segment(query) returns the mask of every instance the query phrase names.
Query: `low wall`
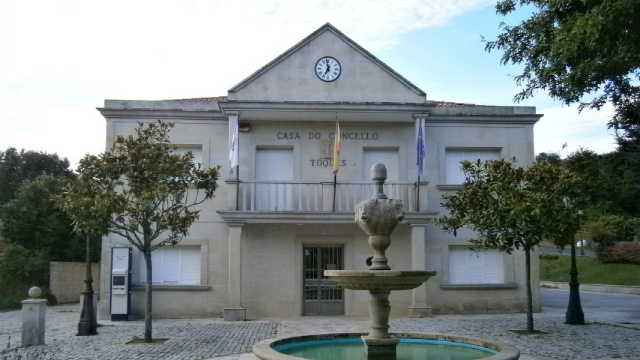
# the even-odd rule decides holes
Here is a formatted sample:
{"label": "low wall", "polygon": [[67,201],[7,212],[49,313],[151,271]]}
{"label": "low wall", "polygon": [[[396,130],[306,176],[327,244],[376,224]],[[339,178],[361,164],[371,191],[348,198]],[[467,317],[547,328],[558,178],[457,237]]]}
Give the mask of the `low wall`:
{"label": "low wall", "polygon": [[[640,295],[640,286],[629,286],[611,285],[589,284],[580,284],[579,289],[582,291],[598,292],[613,293],[625,294]],[[553,288],[560,289],[569,290],[569,284],[564,282],[553,282],[541,281],[540,286],[544,288]]]}
{"label": "low wall", "polygon": [[[80,262],[50,262],[50,287],[51,291],[56,297],[59,304],[72,303],[78,303],[80,300],[80,295],[84,288],[84,282],[86,275],[86,263]],[[92,266],[92,275],[93,281],[92,286],[94,291],[100,292],[99,275],[100,264],[95,262]]]}

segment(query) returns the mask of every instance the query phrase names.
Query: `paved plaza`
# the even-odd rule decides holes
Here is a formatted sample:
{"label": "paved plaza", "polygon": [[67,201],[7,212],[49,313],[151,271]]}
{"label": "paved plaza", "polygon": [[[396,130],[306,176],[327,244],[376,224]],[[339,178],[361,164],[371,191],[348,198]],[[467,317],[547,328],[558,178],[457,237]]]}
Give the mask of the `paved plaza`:
{"label": "paved plaza", "polygon": [[[47,312],[45,345],[21,348],[21,311],[0,313],[0,360],[133,359],[183,359],[254,360],[250,346],[261,340],[275,337],[333,332],[366,332],[369,318],[359,317],[294,317],[241,322],[225,322],[221,319],[154,319],[154,338],[169,338],[164,344],[125,344],[131,340],[143,336],[143,321],[116,322],[99,321],[98,336],[75,337],[80,313],[79,304],[48,307]],[[436,316],[426,319],[393,318],[390,322],[393,331],[412,332],[436,332],[479,337],[501,341],[515,346],[522,352],[521,360],[576,359],[629,359],[640,360],[640,296],[615,294],[581,293],[587,326],[573,326],[564,324],[564,299],[569,292],[562,290],[543,290],[543,312],[534,314],[535,329],[550,333],[545,335],[517,335],[509,330],[523,330],[526,325],[526,316],[522,314],[492,315],[458,315]]]}

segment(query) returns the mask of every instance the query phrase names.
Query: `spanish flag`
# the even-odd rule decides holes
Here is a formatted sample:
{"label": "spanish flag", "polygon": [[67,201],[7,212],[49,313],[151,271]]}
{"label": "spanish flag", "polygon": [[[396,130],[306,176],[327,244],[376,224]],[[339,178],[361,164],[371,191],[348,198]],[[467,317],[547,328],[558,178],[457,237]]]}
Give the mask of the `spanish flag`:
{"label": "spanish flag", "polygon": [[341,149],[340,134],[339,122],[338,121],[336,116],[336,128],[334,138],[334,145],[333,166],[333,173],[335,176],[338,172],[340,167],[339,153]]}

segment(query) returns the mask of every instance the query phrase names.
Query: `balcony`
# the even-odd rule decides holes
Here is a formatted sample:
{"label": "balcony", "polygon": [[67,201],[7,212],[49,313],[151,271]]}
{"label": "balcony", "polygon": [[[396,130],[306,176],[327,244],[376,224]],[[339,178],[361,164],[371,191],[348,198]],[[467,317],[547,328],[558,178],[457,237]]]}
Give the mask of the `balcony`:
{"label": "balcony", "polygon": [[[233,220],[257,222],[353,222],[355,204],[374,196],[374,185],[370,182],[338,182],[335,187],[335,200],[333,182],[305,182],[267,181],[228,181],[230,188],[229,208],[237,210],[217,211],[227,221]],[[416,182],[389,182],[384,184],[384,192],[390,198],[402,200],[405,212],[405,218],[432,218],[434,214],[426,212],[427,206],[427,183],[421,182],[419,193]],[[418,193],[421,199],[418,205]]]}

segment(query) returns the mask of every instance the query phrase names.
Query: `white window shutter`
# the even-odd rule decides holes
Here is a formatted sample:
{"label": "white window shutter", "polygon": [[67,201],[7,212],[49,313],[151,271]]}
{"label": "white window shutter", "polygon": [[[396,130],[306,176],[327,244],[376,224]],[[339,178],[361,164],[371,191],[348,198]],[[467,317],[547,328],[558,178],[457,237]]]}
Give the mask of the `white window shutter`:
{"label": "white window shutter", "polygon": [[181,254],[181,264],[182,268],[181,275],[181,279],[180,283],[183,284],[199,285],[200,283],[201,255],[199,246],[183,246]]}
{"label": "white window shutter", "polygon": [[449,246],[449,283],[454,284],[495,284],[504,283],[504,254],[495,249],[490,249],[479,251],[475,251],[466,246]]}
{"label": "white window shutter", "polygon": [[163,274],[162,280],[161,280],[163,284],[176,284],[180,283],[180,274],[181,270],[180,253],[183,246],[177,247],[168,246],[157,249],[156,251],[162,250],[164,257],[162,266]]}
{"label": "white window shutter", "polygon": [[[188,284],[195,285],[200,284],[200,269],[201,265],[200,258],[200,246],[182,246],[178,245],[173,247],[169,246],[165,247],[161,247],[152,252],[152,263],[153,267],[152,284]],[[146,283],[146,267],[144,257],[141,256],[139,271],[140,275],[140,283]]]}
{"label": "white window shutter", "polygon": [[445,156],[445,178],[447,184],[462,184],[465,180],[465,176],[461,168],[461,162],[464,160],[468,160],[474,162],[479,159],[483,161],[488,160],[496,160],[500,159],[500,150],[496,149],[482,149],[478,150],[458,149],[446,149]]}
{"label": "white window shutter", "polygon": [[[258,149],[256,153],[256,181],[293,181],[293,149]],[[263,185],[259,195],[259,204],[261,204],[261,210],[281,210],[288,211],[293,210],[293,188],[291,184],[274,184]]]}
{"label": "white window shutter", "polygon": [[173,152],[174,154],[183,155],[189,152],[191,152],[194,157],[194,158],[193,162],[202,164],[203,162],[202,146],[198,145],[176,145],[177,147]]}
{"label": "white window shutter", "polygon": [[370,181],[370,171],[372,166],[378,163],[381,163],[385,165],[387,170],[387,181],[398,181],[399,178],[398,173],[398,149],[367,149],[365,148],[363,152],[363,181]]}
{"label": "white window shutter", "polygon": [[293,149],[258,149],[256,153],[256,180],[261,181],[289,181],[293,180]]}
{"label": "white window shutter", "polygon": [[497,250],[485,251],[485,281],[488,283],[504,283],[504,254]]}
{"label": "white window shutter", "polygon": [[450,247],[449,254],[449,282],[454,284],[463,283],[466,281],[467,270],[466,269],[466,249],[461,247]]}

